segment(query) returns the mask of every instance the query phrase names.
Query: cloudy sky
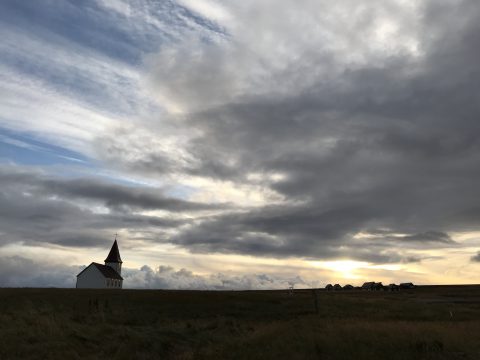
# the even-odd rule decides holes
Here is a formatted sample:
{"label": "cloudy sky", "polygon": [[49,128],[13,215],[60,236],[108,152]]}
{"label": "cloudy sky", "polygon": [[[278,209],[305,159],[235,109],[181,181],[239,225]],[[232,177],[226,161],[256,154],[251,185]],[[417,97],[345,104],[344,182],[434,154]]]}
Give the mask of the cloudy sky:
{"label": "cloudy sky", "polygon": [[238,289],[324,286],[328,282],[360,284],[365,281],[432,283],[479,283],[480,262],[480,4],[475,0],[335,0],[236,1],[194,0],[62,0],[30,1],[2,0],[0,8],[0,286],[74,286],[75,275],[92,261],[103,262],[117,232],[127,287],[148,288]]}

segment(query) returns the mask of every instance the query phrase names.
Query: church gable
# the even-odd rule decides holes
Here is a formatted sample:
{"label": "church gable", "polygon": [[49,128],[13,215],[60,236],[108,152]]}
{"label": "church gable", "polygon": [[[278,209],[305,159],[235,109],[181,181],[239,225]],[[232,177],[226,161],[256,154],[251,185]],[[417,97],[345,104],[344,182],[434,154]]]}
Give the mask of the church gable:
{"label": "church gable", "polygon": [[93,263],[88,266],[81,272],[77,276],[77,288],[105,288],[106,284],[105,277]]}
{"label": "church gable", "polygon": [[97,270],[93,265],[94,265],[93,261],[92,263],[82,270],[77,276],[77,278],[80,277],[85,276],[90,273],[95,272],[96,274]]}

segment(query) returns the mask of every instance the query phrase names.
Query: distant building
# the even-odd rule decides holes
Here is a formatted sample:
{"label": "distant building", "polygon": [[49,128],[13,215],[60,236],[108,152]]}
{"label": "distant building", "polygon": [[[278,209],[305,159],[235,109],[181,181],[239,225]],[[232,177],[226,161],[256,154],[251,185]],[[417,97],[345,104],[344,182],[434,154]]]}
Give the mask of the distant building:
{"label": "distant building", "polygon": [[400,287],[397,285],[393,283],[391,284],[389,284],[387,288],[389,289],[387,290],[394,291],[399,291]]}
{"label": "distant building", "polygon": [[366,282],[361,286],[362,290],[376,291],[380,290],[384,290],[384,287],[382,283],[380,282]]}
{"label": "distant building", "polygon": [[119,250],[116,238],[105,261],[105,265],[93,262],[78,274],[77,277],[76,288],[121,289],[123,284],[123,279],[121,276],[121,270],[122,262],[119,251]]}
{"label": "distant building", "polygon": [[407,283],[402,283],[399,285],[400,289],[414,289],[415,287],[415,285],[413,283],[409,282]]}
{"label": "distant building", "polygon": [[328,292],[329,291],[333,290],[333,285],[331,284],[327,284],[325,288]]}
{"label": "distant building", "polygon": [[361,288],[364,290],[373,290],[374,286],[375,286],[375,282],[365,282],[362,286]]}

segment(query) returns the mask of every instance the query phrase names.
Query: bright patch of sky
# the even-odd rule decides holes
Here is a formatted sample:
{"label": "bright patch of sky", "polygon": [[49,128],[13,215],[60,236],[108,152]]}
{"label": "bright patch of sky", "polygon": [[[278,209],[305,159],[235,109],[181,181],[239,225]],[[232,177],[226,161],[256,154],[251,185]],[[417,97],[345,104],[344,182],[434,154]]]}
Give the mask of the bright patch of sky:
{"label": "bright patch of sky", "polygon": [[129,123],[133,124],[143,117],[161,113],[161,104],[157,103],[143,85],[144,70],[143,61],[146,54],[156,52],[162,45],[171,43],[190,33],[203,33],[207,35],[219,31],[213,22],[200,17],[172,1],[78,1],[62,1],[46,4],[34,1],[2,1],[0,15],[0,29],[2,36],[0,47],[0,95],[2,99],[0,106],[0,124],[3,128],[1,158],[24,164],[63,164],[68,161],[82,160],[88,166],[86,159],[96,157],[91,143],[96,136],[109,131],[119,125]]}
{"label": "bright patch of sky", "polygon": [[0,154],[2,154],[1,162],[15,162],[21,164],[29,165],[78,164],[87,165],[90,161],[81,154],[53,145],[39,141],[25,135],[20,135],[4,130],[0,129]]}

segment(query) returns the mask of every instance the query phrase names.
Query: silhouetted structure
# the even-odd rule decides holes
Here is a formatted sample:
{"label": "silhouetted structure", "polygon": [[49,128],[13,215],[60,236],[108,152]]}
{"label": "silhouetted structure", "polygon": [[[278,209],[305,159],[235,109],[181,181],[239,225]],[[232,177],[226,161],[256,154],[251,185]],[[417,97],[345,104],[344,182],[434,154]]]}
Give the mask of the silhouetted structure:
{"label": "silhouetted structure", "polygon": [[361,288],[364,290],[373,291],[384,290],[383,284],[380,282],[365,282],[362,286]]}
{"label": "silhouetted structure", "polygon": [[373,289],[375,282],[366,282],[361,286],[362,290],[373,290]]}
{"label": "silhouetted structure", "polygon": [[77,277],[76,288],[105,288],[110,289],[112,288],[121,289],[123,285],[123,279],[121,276],[121,271],[122,261],[120,255],[116,238],[109,253],[105,261],[105,265],[93,262],[78,274]]}
{"label": "silhouetted structure", "polygon": [[389,284],[387,287],[388,290],[391,291],[399,291],[400,287],[398,285],[391,283],[393,284]]}
{"label": "silhouetted structure", "polygon": [[402,283],[399,285],[400,289],[414,289],[415,287],[415,285],[413,283],[409,282],[407,283]]}

